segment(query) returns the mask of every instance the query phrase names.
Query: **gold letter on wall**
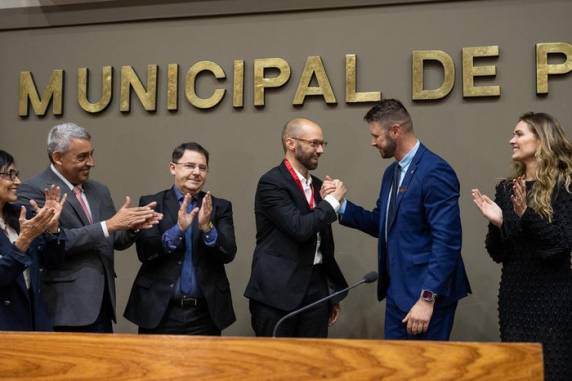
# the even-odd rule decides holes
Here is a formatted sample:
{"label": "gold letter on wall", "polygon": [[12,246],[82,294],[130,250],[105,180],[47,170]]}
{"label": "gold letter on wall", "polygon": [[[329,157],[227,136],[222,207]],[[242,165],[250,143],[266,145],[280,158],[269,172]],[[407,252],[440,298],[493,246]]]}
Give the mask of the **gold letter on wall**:
{"label": "gold letter on wall", "polygon": [[239,108],[243,107],[244,91],[244,60],[234,60],[234,72],[233,83],[234,81],[233,90],[233,107]]}
{"label": "gold letter on wall", "polygon": [[151,64],[147,66],[147,91],[143,86],[139,78],[131,66],[122,66],[121,73],[120,112],[130,112],[130,100],[131,88],[132,88],[146,111],[156,111],[157,76],[157,64]]}
{"label": "gold letter on wall", "polygon": [[[293,105],[303,105],[306,95],[322,95],[327,104],[335,104],[336,100],[330,82],[328,78],[322,61],[320,56],[309,56],[306,61],[304,69],[299,81],[296,93],[293,101]],[[314,74],[316,78],[318,86],[309,86]]]}
{"label": "gold letter on wall", "polygon": [[481,76],[496,76],[496,66],[492,65],[482,66],[474,66],[473,57],[499,57],[499,46],[484,46],[482,47],[470,47],[462,49],[463,65],[463,97],[475,97],[500,96],[501,91],[499,85],[491,86],[474,86],[474,77]]}
{"label": "gold letter on wall", "polygon": [[226,90],[224,89],[217,88],[209,98],[200,98],[196,93],[195,84],[197,75],[204,70],[210,72],[218,79],[222,79],[226,78],[224,71],[219,65],[211,61],[200,61],[191,66],[187,73],[186,80],[185,91],[187,100],[195,107],[202,109],[206,109],[214,107],[223,99]]}
{"label": "gold letter on wall", "polygon": [[345,99],[346,103],[378,102],[381,98],[381,92],[377,91],[371,92],[357,92],[357,73],[356,64],[357,58],[355,54],[346,54],[346,95]]}
{"label": "gold letter on wall", "polygon": [[20,72],[19,95],[19,116],[28,116],[28,104],[30,102],[36,115],[44,116],[49,104],[52,99],[53,115],[61,115],[63,111],[62,101],[63,99],[63,84],[64,72],[61,68],[52,71],[49,81],[43,92],[42,98],[39,97],[31,72],[27,71]]}
{"label": "gold letter on wall", "polygon": [[[548,76],[555,74],[565,74],[572,71],[572,45],[567,43],[559,42],[555,43],[540,43],[536,44],[536,57],[537,87],[537,94],[548,94]],[[566,58],[564,62],[559,64],[548,64],[548,54],[563,54]]]}
{"label": "gold letter on wall", "polygon": [[168,75],[167,106],[168,111],[178,111],[178,70],[179,64],[168,64]]}
{"label": "gold letter on wall", "polygon": [[[452,91],[455,79],[455,68],[454,63],[450,55],[443,51],[439,50],[414,50],[412,53],[412,100],[435,100],[444,98]],[[440,87],[433,89],[424,89],[424,61],[432,61],[439,62],[443,68],[443,81]]]}
{"label": "gold letter on wall", "polygon": [[[263,59],[255,59],[254,64],[254,106],[264,106],[265,102],[265,88],[273,88],[282,86],[289,80],[291,71],[288,62],[281,58],[267,58]],[[277,76],[269,78],[264,77],[265,70],[270,68],[279,70],[279,72]]]}
{"label": "gold letter on wall", "polygon": [[88,82],[89,72],[88,68],[78,68],[78,102],[82,109],[90,113],[97,113],[103,111],[110,103],[112,96],[112,80],[113,70],[111,66],[103,66],[102,71],[102,88],[100,100],[92,104],[88,99]]}

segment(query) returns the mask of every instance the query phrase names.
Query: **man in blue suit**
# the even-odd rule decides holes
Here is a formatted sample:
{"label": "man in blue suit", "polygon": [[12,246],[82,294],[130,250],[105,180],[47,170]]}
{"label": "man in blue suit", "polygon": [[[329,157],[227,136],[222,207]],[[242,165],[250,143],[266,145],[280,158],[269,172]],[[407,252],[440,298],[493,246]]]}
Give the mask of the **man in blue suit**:
{"label": "man in blue suit", "polygon": [[[459,183],[454,171],[448,163],[430,151],[416,138],[411,117],[400,101],[388,98],[376,104],[365,116],[372,139],[370,144],[378,150],[383,158],[396,158],[383,175],[380,192],[375,209],[369,211],[348,201],[344,202],[340,210],[339,222],[343,225],[358,229],[378,238],[378,255],[380,279],[378,283],[378,300],[386,299],[386,307],[384,335],[386,339],[415,339],[448,340],[452,329],[457,302],[471,292],[461,255],[462,232],[458,202],[459,194]],[[324,187],[334,186],[328,182]]]}

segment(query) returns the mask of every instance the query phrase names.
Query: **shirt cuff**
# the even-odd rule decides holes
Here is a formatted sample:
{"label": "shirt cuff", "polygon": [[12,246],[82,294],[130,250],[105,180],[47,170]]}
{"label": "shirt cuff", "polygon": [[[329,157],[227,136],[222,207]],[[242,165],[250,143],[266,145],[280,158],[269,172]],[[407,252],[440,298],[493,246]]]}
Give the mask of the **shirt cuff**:
{"label": "shirt cuff", "polygon": [[163,233],[162,237],[162,241],[165,249],[169,252],[173,252],[177,249],[181,242],[183,237],[183,233],[177,222],[175,225]]}
{"label": "shirt cuff", "polygon": [[212,226],[214,227],[207,233],[203,233],[203,240],[205,244],[205,245],[210,247],[214,246],[218,237],[218,233],[216,227]]}
{"label": "shirt cuff", "polygon": [[343,215],[345,212],[345,211],[347,204],[347,200],[345,199],[344,198],[340,205],[338,212],[339,215]]}
{"label": "shirt cuff", "polygon": [[108,238],[110,235],[106,225],[106,223],[107,222],[103,221],[99,224],[101,224],[102,230],[105,237]]}
{"label": "shirt cuff", "polygon": [[331,195],[327,195],[324,199],[326,201],[330,204],[336,213],[337,213],[340,207],[340,203],[335,197]]}

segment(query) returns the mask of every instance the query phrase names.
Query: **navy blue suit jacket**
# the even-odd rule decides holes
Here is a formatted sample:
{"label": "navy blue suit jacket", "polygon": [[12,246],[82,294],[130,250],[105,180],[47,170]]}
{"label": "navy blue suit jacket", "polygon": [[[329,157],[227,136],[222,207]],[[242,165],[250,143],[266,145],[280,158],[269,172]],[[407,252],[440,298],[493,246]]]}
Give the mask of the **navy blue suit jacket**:
{"label": "navy blue suit jacket", "polygon": [[[40,277],[43,272],[43,266],[52,266],[63,261],[65,236],[63,232],[58,235],[40,235],[32,243],[27,251],[23,253],[14,245],[7,238],[4,234],[0,233],[0,330],[7,331],[52,331],[52,320],[48,315],[46,306],[41,293],[41,282]],[[12,205],[6,205],[5,208],[9,208],[15,225],[17,225],[17,218],[13,215],[19,212],[19,207]],[[26,287],[23,272],[26,268],[30,268],[30,291]]]}
{"label": "navy blue suit jacket", "polygon": [[386,296],[404,312],[409,311],[419,298],[422,290],[429,290],[438,294],[436,307],[450,305],[471,292],[461,255],[462,232],[458,202],[459,194],[459,183],[454,171],[448,163],[421,144],[411,163],[398,191],[396,202],[397,211],[396,216],[387,230],[387,242],[385,236],[386,212],[390,189],[393,181],[395,162],[388,167],[383,176],[380,193],[375,210],[369,211],[348,201],[344,213],[340,218],[341,224],[358,229],[378,238],[378,256],[379,264],[378,299],[382,300]]}

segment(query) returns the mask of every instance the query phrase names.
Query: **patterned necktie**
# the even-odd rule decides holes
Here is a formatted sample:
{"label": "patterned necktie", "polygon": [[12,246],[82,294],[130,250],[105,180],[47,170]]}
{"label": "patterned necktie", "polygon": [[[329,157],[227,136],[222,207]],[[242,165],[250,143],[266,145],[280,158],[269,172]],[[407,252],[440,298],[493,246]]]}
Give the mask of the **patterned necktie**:
{"label": "patterned necktie", "polygon": [[73,190],[75,195],[83,210],[90,224],[94,223],[93,222],[92,216],[87,205],[84,200],[82,196],[83,190],[81,186],[77,185],[78,186],[74,186]]}
{"label": "patterned necktie", "polygon": [[400,174],[401,170],[399,164],[396,164],[394,170],[394,174],[391,192],[387,220],[387,228],[389,229],[395,217],[396,213],[396,200],[399,186]]}

